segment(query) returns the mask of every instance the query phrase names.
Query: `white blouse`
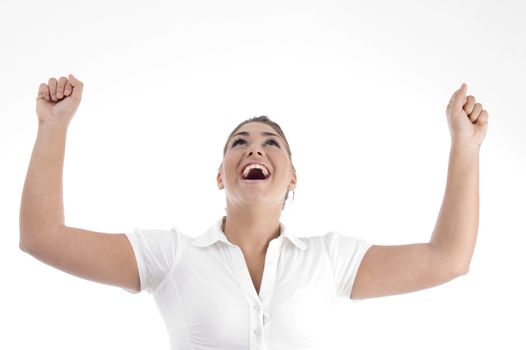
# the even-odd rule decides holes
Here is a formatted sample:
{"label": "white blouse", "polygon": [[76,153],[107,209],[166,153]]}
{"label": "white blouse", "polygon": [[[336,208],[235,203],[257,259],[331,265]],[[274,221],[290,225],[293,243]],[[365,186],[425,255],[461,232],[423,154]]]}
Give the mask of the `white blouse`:
{"label": "white blouse", "polygon": [[148,229],[136,229],[126,234],[134,250],[140,278],[141,290],[152,294],[165,321],[173,350],[246,349],[323,349],[324,327],[327,323],[328,307],[335,298],[350,298],[353,283],[360,263],[367,250],[372,245],[363,240],[343,235],[335,230],[322,236],[297,237],[287,230],[284,224],[280,223],[280,236],[271,240],[267,249],[259,295],[255,290],[241,249],[229,241],[222,231],[222,217],[202,234],[195,238],[183,234],[174,227],[170,230]]}

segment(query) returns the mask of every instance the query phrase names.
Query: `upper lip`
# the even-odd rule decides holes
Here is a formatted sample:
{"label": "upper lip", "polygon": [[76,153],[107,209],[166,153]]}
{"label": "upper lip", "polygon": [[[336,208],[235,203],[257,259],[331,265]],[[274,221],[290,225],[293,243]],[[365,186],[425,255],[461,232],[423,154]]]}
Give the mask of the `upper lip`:
{"label": "upper lip", "polygon": [[243,176],[243,172],[246,167],[251,164],[256,164],[264,166],[268,170],[269,176],[268,176],[269,178],[272,173],[272,172],[270,168],[265,162],[259,161],[250,161],[243,164],[240,169],[240,174],[242,178]]}

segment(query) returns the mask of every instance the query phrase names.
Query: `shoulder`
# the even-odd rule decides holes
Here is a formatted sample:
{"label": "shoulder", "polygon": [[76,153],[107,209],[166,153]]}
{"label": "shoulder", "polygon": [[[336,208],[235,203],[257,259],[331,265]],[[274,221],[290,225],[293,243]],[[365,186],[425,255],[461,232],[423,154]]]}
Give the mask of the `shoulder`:
{"label": "shoulder", "polygon": [[351,257],[356,255],[361,256],[373,245],[362,238],[348,234],[339,230],[332,230],[320,235],[309,237],[310,244],[313,246],[318,246],[320,249],[324,249],[331,257],[343,256],[347,256]]}
{"label": "shoulder", "polygon": [[348,241],[359,242],[364,240],[357,236],[350,235],[346,233],[339,230],[332,230],[321,234],[309,236],[302,236],[296,237],[306,243],[306,244],[310,242],[314,244],[332,244],[336,243],[340,241]]}
{"label": "shoulder", "polygon": [[181,238],[184,236],[182,232],[174,226],[170,228],[156,228],[134,227],[130,233],[137,236],[151,238]]}
{"label": "shoulder", "polygon": [[133,241],[144,248],[148,249],[173,248],[181,247],[190,242],[191,238],[182,233],[177,227],[173,226],[170,228],[150,228],[136,227],[126,235]]}
{"label": "shoulder", "polygon": [[303,244],[312,249],[319,249],[323,250],[330,251],[341,248],[345,249],[349,249],[356,248],[362,245],[369,245],[365,240],[358,237],[349,235],[342,232],[338,230],[332,230],[321,234],[306,236],[305,235],[301,236],[294,236],[295,241],[301,241]]}

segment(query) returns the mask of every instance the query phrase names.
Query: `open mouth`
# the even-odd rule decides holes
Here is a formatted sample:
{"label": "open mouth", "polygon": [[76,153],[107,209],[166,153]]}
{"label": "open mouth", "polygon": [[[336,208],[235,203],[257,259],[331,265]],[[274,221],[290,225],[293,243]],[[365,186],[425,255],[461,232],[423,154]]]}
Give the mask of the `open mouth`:
{"label": "open mouth", "polygon": [[265,180],[269,178],[271,174],[265,166],[260,164],[250,164],[246,166],[241,175],[244,180]]}

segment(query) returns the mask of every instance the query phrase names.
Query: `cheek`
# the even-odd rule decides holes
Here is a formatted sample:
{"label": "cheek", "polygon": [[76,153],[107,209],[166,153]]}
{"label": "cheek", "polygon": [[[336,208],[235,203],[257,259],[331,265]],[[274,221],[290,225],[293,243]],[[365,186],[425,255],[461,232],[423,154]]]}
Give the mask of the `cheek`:
{"label": "cheek", "polygon": [[231,178],[236,176],[236,162],[234,159],[230,158],[225,158],[223,162],[222,175],[223,173],[223,179],[226,179]]}
{"label": "cheek", "polygon": [[292,174],[292,166],[288,157],[283,157],[278,160],[276,160],[275,165],[278,167],[279,171],[279,177],[282,178],[286,178],[288,179]]}
{"label": "cheek", "polygon": [[287,154],[280,153],[279,156],[277,153],[274,158],[281,168],[288,169],[286,168],[291,168],[291,162]]}

